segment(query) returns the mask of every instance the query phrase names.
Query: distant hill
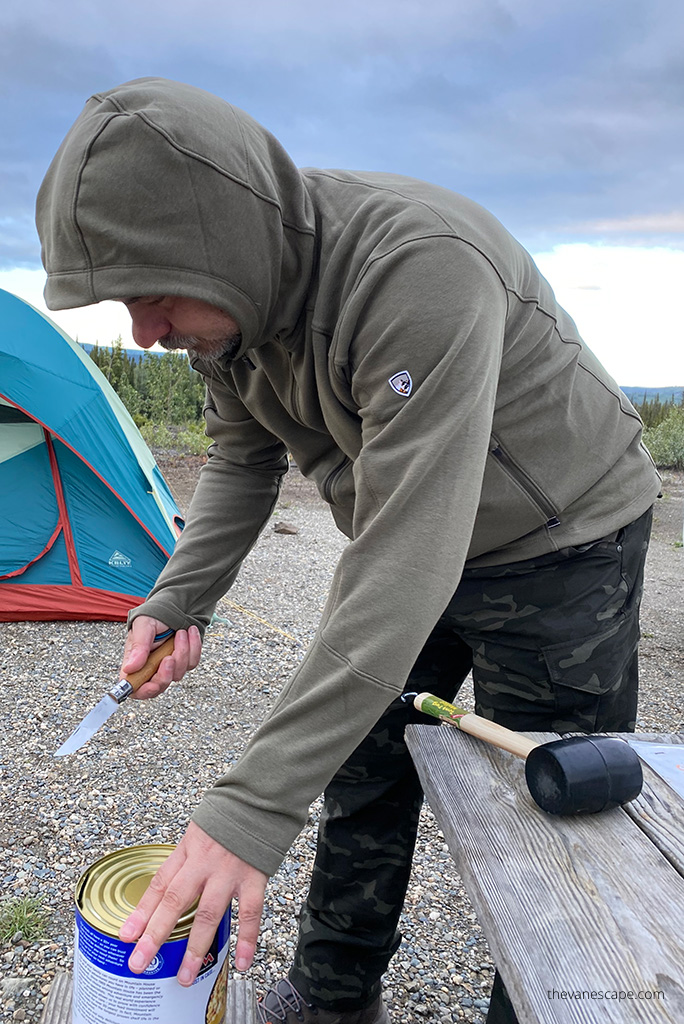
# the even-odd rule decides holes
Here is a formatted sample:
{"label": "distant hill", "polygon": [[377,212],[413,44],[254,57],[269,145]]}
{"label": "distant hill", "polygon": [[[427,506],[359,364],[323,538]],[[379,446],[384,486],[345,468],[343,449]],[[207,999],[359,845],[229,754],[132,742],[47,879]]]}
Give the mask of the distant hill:
{"label": "distant hill", "polygon": [[682,403],[682,397],[684,393],[684,386],[656,387],[631,387],[621,386],[621,389],[633,403],[639,403],[657,398],[664,404],[673,400],[677,404]]}

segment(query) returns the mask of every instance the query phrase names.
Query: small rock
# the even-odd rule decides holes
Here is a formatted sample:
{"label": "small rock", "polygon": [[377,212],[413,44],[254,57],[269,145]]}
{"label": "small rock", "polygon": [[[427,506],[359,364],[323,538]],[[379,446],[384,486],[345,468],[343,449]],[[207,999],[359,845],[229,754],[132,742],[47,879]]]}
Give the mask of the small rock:
{"label": "small rock", "polygon": [[0,989],[4,999],[11,999],[22,992],[26,986],[26,982],[25,978],[8,976],[4,978],[0,981]]}
{"label": "small rock", "polygon": [[299,528],[293,524],[282,521],[275,524],[274,529],[275,533],[291,535],[295,535],[299,533]]}

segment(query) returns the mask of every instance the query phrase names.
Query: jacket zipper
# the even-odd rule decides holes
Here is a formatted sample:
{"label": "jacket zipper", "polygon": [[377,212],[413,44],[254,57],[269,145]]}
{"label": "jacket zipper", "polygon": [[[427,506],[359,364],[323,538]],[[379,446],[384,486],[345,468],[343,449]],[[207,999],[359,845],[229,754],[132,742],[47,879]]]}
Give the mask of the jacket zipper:
{"label": "jacket zipper", "polygon": [[289,360],[290,390],[290,401],[291,413],[298,422],[304,424],[304,420],[300,409],[298,395],[298,388],[297,379],[294,370],[294,361],[293,352],[286,348],[286,353]]}
{"label": "jacket zipper", "polygon": [[549,530],[561,524],[560,520],[554,507],[541,489],[502,447],[496,438],[492,437],[493,447],[490,447],[490,452],[500,463],[504,469],[518,484],[547,518],[546,526]]}
{"label": "jacket zipper", "polygon": [[305,424],[299,407],[297,383],[293,373],[292,375],[292,380],[290,392],[290,397],[292,412],[295,419],[300,423]]}
{"label": "jacket zipper", "polygon": [[335,485],[342,474],[350,463],[349,458],[345,457],[344,461],[331,471],[324,483],[323,492],[324,499],[330,504],[334,504],[332,497]]}

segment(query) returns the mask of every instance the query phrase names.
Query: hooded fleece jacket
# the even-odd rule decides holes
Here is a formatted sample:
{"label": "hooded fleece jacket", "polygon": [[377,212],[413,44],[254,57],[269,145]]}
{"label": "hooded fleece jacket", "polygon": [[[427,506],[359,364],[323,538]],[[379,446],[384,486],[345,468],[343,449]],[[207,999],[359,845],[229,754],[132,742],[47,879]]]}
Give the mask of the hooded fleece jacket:
{"label": "hooded fleece jacket", "polygon": [[182,537],[146,603],[132,613],[153,616],[175,628],[205,627],[273,509],[290,450],[305,476],[313,478],[349,542],[340,559],[316,638],[237,764],[206,793],[193,818],[206,832],[252,865],[273,874],[306,818],[308,806],[402,688],[412,665],[467,567],[510,562],[597,539],[635,519],[655,501],[660,481],[641,441],[641,423],[634,409],[586,346],[529,255],[490,214],[467,198],[426,183],[389,174],[296,168],[274,137],[240,110],[191,86],[145,78],[92,97],[59,149],[39,193],[37,219],[47,274],[46,301],[51,310],[143,295],[177,295],[203,300],[229,313],[241,327],[242,347],[234,361],[192,362],[207,380],[206,424],[211,444]]}

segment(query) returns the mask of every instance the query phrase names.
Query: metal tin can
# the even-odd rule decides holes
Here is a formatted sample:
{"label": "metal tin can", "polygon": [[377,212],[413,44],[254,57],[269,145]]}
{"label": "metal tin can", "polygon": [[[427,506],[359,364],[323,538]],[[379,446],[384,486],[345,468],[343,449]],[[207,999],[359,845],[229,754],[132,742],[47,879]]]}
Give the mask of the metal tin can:
{"label": "metal tin can", "polygon": [[124,943],[118,937],[119,928],[135,907],[156,871],[173,850],[173,846],[158,844],[132,847],[114,852],[99,860],[84,872],[77,885],[72,1024],[222,1024],[226,1009],[230,907],[226,912],[196,981],[188,988],[181,986],[176,979],[194,917],[196,903],[181,918],[171,935],[143,974],[133,974],[126,965],[135,943]]}

